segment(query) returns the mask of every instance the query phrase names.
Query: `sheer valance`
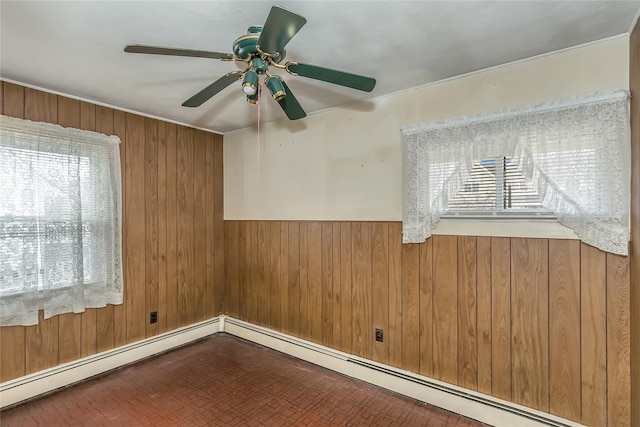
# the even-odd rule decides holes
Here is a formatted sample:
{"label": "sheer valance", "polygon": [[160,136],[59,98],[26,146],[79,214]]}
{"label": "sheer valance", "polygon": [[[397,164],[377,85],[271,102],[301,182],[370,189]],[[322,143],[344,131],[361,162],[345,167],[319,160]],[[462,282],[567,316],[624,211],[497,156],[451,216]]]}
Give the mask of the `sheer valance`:
{"label": "sheer valance", "polygon": [[572,229],[585,242],[606,251],[624,255],[628,254],[630,189],[630,147],[629,92],[621,90],[601,93],[501,111],[493,114],[406,127],[402,129],[403,163],[403,243],[417,243],[425,240],[448,209],[448,202],[460,191],[478,160],[506,155],[518,165],[520,174],[533,185],[545,208],[554,212],[559,222]]}
{"label": "sheer valance", "polygon": [[123,289],[121,242],[121,190],[119,138],[94,132],[64,128],[56,125],[0,116],[0,326],[38,324],[38,310],[43,307],[45,318],[67,312],[82,312],[86,308],[93,308],[122,303]]}

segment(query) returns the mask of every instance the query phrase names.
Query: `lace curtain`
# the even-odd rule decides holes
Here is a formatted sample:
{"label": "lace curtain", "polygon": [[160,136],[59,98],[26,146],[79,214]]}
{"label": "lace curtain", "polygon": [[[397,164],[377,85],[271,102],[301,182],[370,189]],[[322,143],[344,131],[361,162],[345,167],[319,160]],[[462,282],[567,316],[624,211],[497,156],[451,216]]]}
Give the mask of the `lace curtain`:
{"label": "lace curtain", "polygon": [[38,324],[38,308],[44,308],[44,318],[67,312],[78,313],[90,308],[122,303],[123,287],[121,244],[121,182],[118,138],[87,131],[63,128],[56,125],[0,116],[0,326]]}
{"label": "lace curtain", "polygon": [[536,189],[544,207],[554,212],[560,223],[572,229],[584,242],[606,251],[623,255],[628,254],[630,189],[630,123],[628,105],[629,94],[625,91],[612,91],[504,111],[494,114],[402,128],[403,164],[403,243],[419,243],[428,238],[442,215],[446,213],[449,200],[455,196],[468,178],[474,163],[481,159],[508,156],[516,161],[521,173]]}

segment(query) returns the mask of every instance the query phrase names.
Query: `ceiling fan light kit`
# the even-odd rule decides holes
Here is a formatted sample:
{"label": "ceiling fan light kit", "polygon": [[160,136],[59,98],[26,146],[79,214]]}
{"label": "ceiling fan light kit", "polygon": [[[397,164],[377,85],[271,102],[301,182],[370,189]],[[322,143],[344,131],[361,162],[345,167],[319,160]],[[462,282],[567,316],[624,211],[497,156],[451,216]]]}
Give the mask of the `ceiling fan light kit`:
{"label": "ceiling fan light kit", "polygon": [[253,105],[256,105],[258,101],[258,92],[256,91],[257,92],[252,95],[247,95],[247,99],[246,97],[247,102]]}
{"label": "ceiling fan light kit", "polygon": [[229,61],[245,62],[248,66],[242,71],[229,72],[181,104],[186,107],[198,107],[231,84],[242,79],[242,90],[250,104],[257,104],[260,76],[266,76],[264,83],[290,120],[295,120],[305,117],[306,114],[282,78],[269,72],[269,66],[284,70],[291,75],[305,77],[359,90],[369,92],[374,89],[376,82],[373,78],[307,64],[303,64],[292,61],[281,64],[286,55],[285,47],[306,22],[304,17],[277,6],[273,6],[263,26],[250,26],[246,34],[236,39],[233,44],[233,54],[188,49],[172,48],[132,44],[125,47],[124,52],[135,53],[208,58]]}
{"label": "ceiling fan light kit", "polygon": [[268,77],[265,81],[265,83],[271,93],[273,98],[277,101],[279,101],[286,97],[286,92],[284,88],[283,81],[279,76],[272,76],[274,75]]}
{"label": "ceiling fan light kit", "polygon": [[255,95],[257,91],[257,87],[259,83],[259,78],[256,72],[252,70],[249,70],[245,72],[242,85],[244,93],[249,96]]}

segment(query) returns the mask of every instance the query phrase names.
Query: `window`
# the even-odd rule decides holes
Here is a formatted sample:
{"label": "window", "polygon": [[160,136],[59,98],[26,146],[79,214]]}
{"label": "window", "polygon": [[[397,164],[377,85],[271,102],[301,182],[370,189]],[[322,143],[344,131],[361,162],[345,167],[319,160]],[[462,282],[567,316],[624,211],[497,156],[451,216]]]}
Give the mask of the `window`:
{"label": "window", "polygon": [[55,125],[2,117],[0,140],[0,260],[0,325],[36,324],[38,308],[43,305],[47,317],[66,312],[81,312],[88,307],[100,307],[110,303],[122,303],[122,285],[120,227],[120,175],[118,139],[91,132],[62,128]]}
{"label": "window", "polygon": [[511,217],[524,218],[553,218],[553,213],[544,208],[537,190],[531,181],[526,179],[516,159],[504,156],[488,158],[474,162],[468,178],[462,187],[448,203],[448,210],[443,217],[450,218],[507,218]]}
{"label": "window", "polygon": [[429,237],[441,218],[495,217],[500,219],[533,217],[546,219],[555,218],[557,222],[569,228],[583,241],[606,251],[624,255],[628,254],[630,185],[630,129],[628,104],[629,94],[625,91],[613,91],[516,108],[488,115],[406,127],[402,131],[403,157],[403,242],[418,243]]}

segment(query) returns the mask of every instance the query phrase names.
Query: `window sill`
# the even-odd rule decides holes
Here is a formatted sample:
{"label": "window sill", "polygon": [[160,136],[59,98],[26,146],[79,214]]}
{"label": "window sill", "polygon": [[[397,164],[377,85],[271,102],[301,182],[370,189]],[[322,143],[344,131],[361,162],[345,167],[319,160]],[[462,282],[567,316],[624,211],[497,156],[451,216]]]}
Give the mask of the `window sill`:
{"label": "window sill", "polygon": [[437,226],[432,232],[433,235],[457,235],[468,236],[501,237],[539,238],[558,239],[579,239],[579,237],[570,229],[556,222],[544,221],[510,220],[512,221],[500,220],[481,220],[441,219]]}

